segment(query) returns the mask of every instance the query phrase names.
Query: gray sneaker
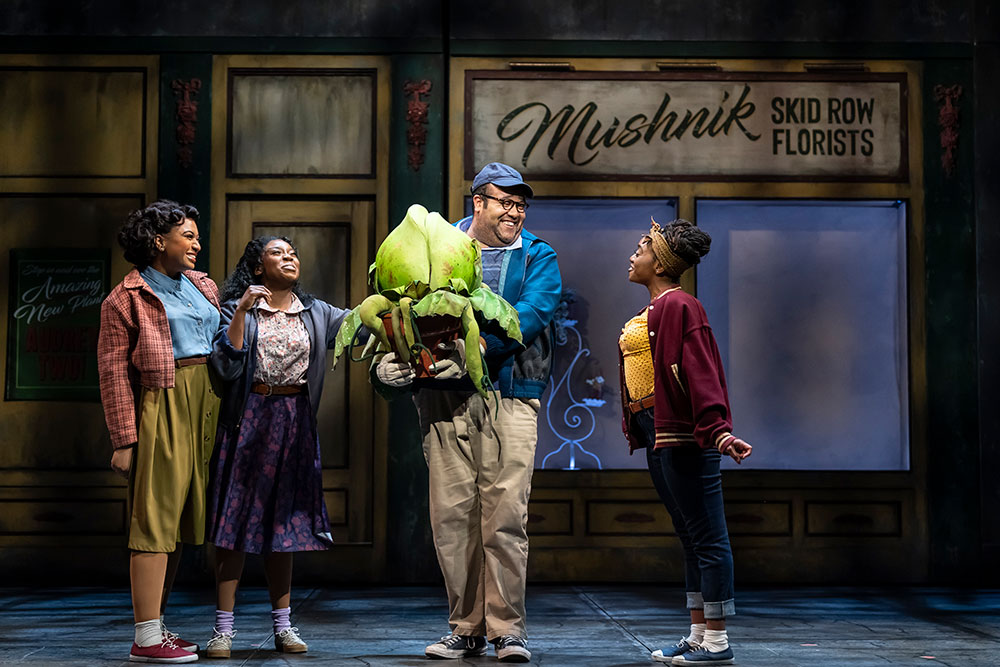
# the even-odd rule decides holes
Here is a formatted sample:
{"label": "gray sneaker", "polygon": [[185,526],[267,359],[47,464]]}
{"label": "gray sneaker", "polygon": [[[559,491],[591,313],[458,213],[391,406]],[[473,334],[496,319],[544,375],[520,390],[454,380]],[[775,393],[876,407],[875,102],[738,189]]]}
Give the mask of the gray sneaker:
{"label": "gray sneaker", "polygon": [[531,659],[531,654],[527,647],[526,642],[523,638],[513,635],[504,635],[495,642],[496,651],[498,660],[502,662],[527,662]]}
{"label": "gray sneaker", "polygon": [[677,644],[663,649],[657,649],[651,653],[651,658],[655,661],[667,664],[672,664],[674,657],[678,656],[699,648],[698,644],[689,643],[686,638],[682,638]]}
{"label": "gray sneaker", "polygon": [[721,651],[713,652],[703,647],[701,647],[680,655],[673,659],[672,665],[730,665],[734,664],[734,656],[731,646]]}
{"label": "gray sneaker", "polygon": [[482,636],[468,636],[452,633],[426,647],[425,655],[430,658],[453,659],[482,656],[486,654],[486,638]]}

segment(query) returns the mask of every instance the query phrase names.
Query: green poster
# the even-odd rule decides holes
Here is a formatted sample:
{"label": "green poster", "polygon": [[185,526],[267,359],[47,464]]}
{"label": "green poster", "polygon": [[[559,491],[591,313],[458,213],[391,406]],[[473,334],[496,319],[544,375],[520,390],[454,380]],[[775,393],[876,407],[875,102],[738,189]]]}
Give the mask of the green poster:
{"label": "green poster", "polygon": [[100,400],[96,354],[101,304],[110,290],[110,252],[106,249],[11,249],[6,400]]}

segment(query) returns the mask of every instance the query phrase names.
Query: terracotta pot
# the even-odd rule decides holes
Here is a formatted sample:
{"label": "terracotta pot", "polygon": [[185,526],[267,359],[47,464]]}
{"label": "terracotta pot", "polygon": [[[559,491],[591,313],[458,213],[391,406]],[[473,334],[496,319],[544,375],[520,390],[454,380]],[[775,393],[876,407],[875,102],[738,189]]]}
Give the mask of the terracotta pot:
{"label": "terracotta pot", "polygon": [[[419,333],[418,339],[428,350],[421,349],[418,355],[411,356],[411,362],[414,366],[417,377],[434,377],[432,367],[434,362],[444,359],[447,355],[436,347],[441,343],[448,342],[458,339],[462,334],[461,319],[452,316],[442,315],[416,318],[416,328]],[[382,318],[387,337],[394,350],[395,345],[390,314],[386,313]]]}

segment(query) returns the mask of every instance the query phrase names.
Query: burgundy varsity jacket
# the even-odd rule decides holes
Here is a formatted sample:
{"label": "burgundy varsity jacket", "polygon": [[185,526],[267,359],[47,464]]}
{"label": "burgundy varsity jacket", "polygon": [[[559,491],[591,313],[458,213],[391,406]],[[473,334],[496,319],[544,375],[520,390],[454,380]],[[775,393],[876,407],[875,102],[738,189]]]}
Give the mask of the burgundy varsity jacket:
{"label": "burgundy varsity jacket", "polygon": [[[696,298],[680,290],[667,293],[648,307],[647,324],[654,367],[654,421],[656,433],[655,448],[692,444],[705,448],[715,448],[718,440],[732,430],[731,415],[721,357],[702,305]],[[621,392],[623,399],[623,429],[631,452],[640,447],[631,429],[632,414],[628,408],[622,355],[619,348]]]}

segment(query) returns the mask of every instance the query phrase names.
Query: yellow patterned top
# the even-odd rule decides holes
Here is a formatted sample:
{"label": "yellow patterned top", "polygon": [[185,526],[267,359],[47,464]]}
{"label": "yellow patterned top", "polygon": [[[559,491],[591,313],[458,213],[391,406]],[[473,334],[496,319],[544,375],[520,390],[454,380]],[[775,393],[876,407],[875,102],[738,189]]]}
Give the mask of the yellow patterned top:
{"label": "yellow patterned top", "polygon": [[641,313],[628,321],[623,328],[620,336],[619,343],[623,356],[624,370],[626,386],[629,396],[629,401],[636,401],[654,393],[654,369],[647,326],[647,317],[648,309],[644,309]]}

